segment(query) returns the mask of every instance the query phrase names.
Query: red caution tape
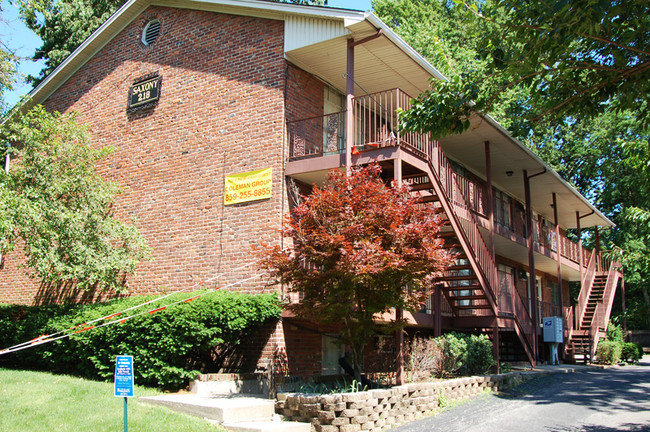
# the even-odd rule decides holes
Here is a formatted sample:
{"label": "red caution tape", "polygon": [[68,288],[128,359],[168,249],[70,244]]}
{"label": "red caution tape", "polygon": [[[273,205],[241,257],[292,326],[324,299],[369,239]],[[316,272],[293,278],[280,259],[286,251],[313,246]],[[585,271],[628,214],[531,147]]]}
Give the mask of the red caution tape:
{"label": "red caution tape", "polygon": [[158,308],[150,311],[149,312],[150,315],[162,310],[166,309],[166,305],[165,307]]}
{"label": "red caution tape", "polygon": [[48,336],[44,334],[42,335],[41,335],[35,338],[30,340],[29,342],[30,342],[34,343],[33,342],[38,340],[46,336]]}
{"label": "red caution tape", "polygon": [[108,320],[112,318],[116,317],[122,314],[121,312],[118,312],[104,318],[104,320]]}
{"label": "red caution tape", "polygon": [[93,329],[94,328],[96,327],[94,326],[90,326],[86,327],[80,330],[75,331],[74,333],[78,333]]}
{"label": "red caution tape", "polygon": [[197,295],[197,296],[184,300],[184,303],[188,303],[200,297],[200,295]]}
{"label": "red caution tape", "polygon": [[129,318],[126,318],[119,321],[121,323],[125,323],[128,319]]}

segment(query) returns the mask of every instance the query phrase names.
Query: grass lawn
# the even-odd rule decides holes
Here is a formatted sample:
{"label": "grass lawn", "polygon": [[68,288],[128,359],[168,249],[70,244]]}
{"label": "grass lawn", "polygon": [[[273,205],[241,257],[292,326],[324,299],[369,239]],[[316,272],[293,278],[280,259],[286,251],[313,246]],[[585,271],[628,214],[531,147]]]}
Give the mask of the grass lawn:
{"label": "grass lawn", "polygon": [[[93,432],[109,432],[123,431],[123,398],[113,396],[113,383],[91,381],[73,377],[39,372],[0,369],[0,431],[5,432],[30,431]],[[159,394],[158,390],[136,386],[134,398],[128,400],[128,431],[165,432],[179,431],[224,432],[222,428],[209,424],[205,420],[138,402],[138,397]]]}

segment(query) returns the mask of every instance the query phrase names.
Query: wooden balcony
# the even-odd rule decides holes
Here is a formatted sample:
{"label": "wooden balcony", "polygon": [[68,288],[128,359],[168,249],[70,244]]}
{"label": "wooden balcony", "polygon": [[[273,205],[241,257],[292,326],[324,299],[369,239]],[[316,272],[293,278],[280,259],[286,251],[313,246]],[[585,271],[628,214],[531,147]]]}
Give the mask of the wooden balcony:
{"label": "wooden balcony", "polygon": [[[399,149],[427,161],[432,147],[428,136],[416,133],[405,133],[401,131],[398,109],[410,109],[410,96],[397,88],[354,98],[354,121],[353,125],[354,145],[352,149],[353,162],[367,160],[390,160],[394,154],[389,151]],[[345,111],[288,122],[289,160],[286,173],[309,184],[322,182],[328,170],[342,167],[345,163],[345,146],[347,133],[345,123]],[[554,260],[558,251],[566,264],[578,271],[581,258],[583,267],[587,266],[591,252],[583,248],[581,254],[579,245],[571,240],[562,231],[558,239],[554,228],[536,219],[533,223],[535,252]],[[453,197],[463,196],[463,200],[476,216],[479,224],[484,230],[488,229],[488,202],[485,184],[465,177],[450,170],[448,182],[456,189],[450,195],[455,205],[460,204]],[[495,198],[493,203],[495,211],[495,233],[526,247],[525,212],[522,205],[515,201],[506,201]],[[405,176],[405,181],[418,187],[419,176]]]}

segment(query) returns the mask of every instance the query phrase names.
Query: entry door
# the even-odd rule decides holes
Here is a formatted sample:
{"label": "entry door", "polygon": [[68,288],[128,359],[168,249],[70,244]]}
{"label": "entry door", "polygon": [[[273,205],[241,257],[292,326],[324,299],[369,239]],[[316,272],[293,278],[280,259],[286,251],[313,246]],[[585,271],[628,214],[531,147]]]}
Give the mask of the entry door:
{"label": "entry door", "polygon": [[330,335],[322,335],[322,375],[334,375],[342,373],[341,369],[338,362],[339,358],[343,357],[343,349],[337,337]]}

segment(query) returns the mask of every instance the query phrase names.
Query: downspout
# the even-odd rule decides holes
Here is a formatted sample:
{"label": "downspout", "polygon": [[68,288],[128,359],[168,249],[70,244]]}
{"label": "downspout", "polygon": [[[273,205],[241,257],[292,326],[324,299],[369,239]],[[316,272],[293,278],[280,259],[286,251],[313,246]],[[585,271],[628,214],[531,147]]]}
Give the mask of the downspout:
{"label": "downspout", "polygon": [[538,332],[539,326],[538,307],[536,283],[536,277],[534,253],[533,228],[532,225],[532,202],[530,190],[530,179],[546,173],[547,169],[545,167],[543,171],[529,176],[527,170],[523,170],[524,180],[526,215],[527,238],[529,265],[529,291],[533,299],[532,312],[533,325],[534,329],[533,336],[533,353],[536,361],[539,355],[538,348]]}

